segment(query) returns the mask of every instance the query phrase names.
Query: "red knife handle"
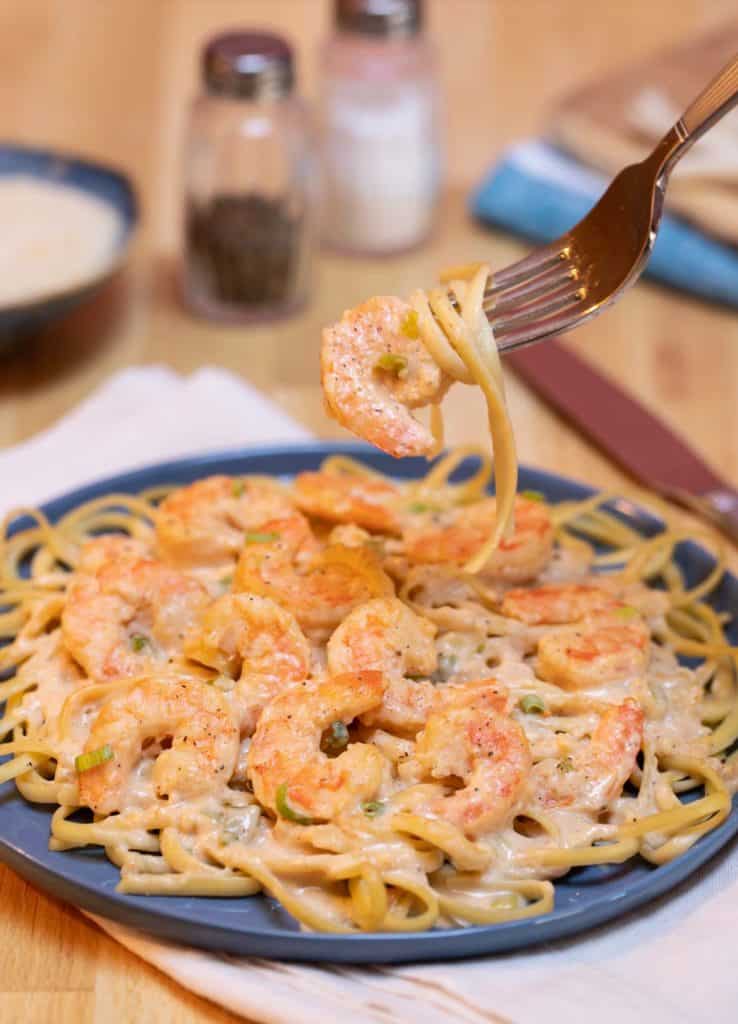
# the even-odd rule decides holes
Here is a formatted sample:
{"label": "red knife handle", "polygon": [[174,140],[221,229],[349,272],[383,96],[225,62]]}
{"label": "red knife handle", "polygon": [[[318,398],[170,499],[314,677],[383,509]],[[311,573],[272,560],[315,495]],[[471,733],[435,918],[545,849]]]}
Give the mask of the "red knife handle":
{"label": "red knife handle", "polygon": [[717,526],[738,544],[738,491],[728,484],[682,439],[634,398],[559,341],[554,339],[543,344],[505,353],[505,361],[534,391],[621,466],[646,486],[682,504]]}

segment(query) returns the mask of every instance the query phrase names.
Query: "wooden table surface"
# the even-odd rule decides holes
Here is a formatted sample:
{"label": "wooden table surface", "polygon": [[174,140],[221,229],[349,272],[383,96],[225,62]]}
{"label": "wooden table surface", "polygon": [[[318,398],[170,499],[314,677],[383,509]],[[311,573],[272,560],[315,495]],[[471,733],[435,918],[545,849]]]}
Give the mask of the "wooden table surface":
{"label": "wooden table surface", "polygon": [[[713,26],[734,12],[734,0],[658,0],[584,5],[578,0],[436,0],[430,3],[431,25],[442,45],[440,55],[449,115],[449,193],[435,240],[418,253],[377,262],[321,258],[318,285],[309,311],[291,321],[249,330],[216,327],[187,317],[177,302],[174,274],[178,216],[178,143],[194,83],[197,46],[210,31],[237,23],[273,24],[300,42],[300,67],[305,93],[314,90],[314,46],[327,25],[328,2],[312,0],[5,0],[0,18],[0,133],[3,138],[58,145],[119,164],[135,176],[145,213],[127,276],[103,298],[0,364],[0,445],[12,444],[49,425],[112,372],[131,363],[163,362],[185,373],[207,362],[229,367],[263,389],[321,437],[341,433],[322,414],[316,361],[320,326],[356,300],[379,291],[405,292],[417,283],[432,282],[439,266],[479,257],[499,266],[520,250],[516,243],[473,226],[464,215],[464,192],[504,144],[542,126],[547,104],[586,79]],[[25,1024],[162,1024],[231,1021],[230,1015],[185,992],[117,946],[74,911],[36,892],[11,872],[0,867],[0,1020]],[[738,321],[736,315],[643,283],[605,316],[579,331],[575,344],[691,439],[729,480],[738,478]],[[607,487],[632,488],[628,481],[543,406],[513,378],[508,389],[522,460]],[[449,401],[449,441],[475,440],[483,434],[482,406],[459,389]]]}

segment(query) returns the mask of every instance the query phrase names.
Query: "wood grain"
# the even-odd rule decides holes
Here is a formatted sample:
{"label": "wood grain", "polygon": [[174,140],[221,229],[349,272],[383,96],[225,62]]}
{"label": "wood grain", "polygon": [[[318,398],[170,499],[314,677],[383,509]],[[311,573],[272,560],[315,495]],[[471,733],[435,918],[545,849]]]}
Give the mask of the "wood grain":
{"label": "wood grain", "polygon": [[[711,28],[734,12],[734,0],[657,0],[585,5],[576,0],[433,0],[429,21],[437,38],[448,111],[450,192],[435,239],[421,251],[398,259],[351,262],[324,256],[312,307],[295,320],[247,331],[213,326],[186,316],[177,301],[174,260],[179,212],[177,193],[179,139],[196,77],[196,51],[204,36],[221,27],[241,23],[276,26],[297,42],[304,91],[315,92],[314,48],[328,21],[328,0],[5,0],[0,15],[0,119],[3,137],[51,144],[119,164],[135,176],[145,215],[128,273],[99,300],[0,364],[0,444],[12,444],[49,425],[117,368],[140,362],[164,362],[185,373],[212,361],[238,372],[263,389],[322,437],[341,435],[323,415],[317,376],[318,328],[365,295],[431,283],[438,267],[480,257],[500,266],[518,253],[520,245],[470,224],[464,213],[464,192],[506,142],[542,127],[549,106],[591,77],[604,75],[663,47]],[[222,1024],[233,1017],[180,989],[101,934],[80,915],[30,888],[11,872],[0,867],[0,1018],[4,1024],[195,1024]],[[690,438],[730,480],[738,478],[738,331],[735,314],[642,284],[605,317],[584,327],[572,342]],[[508,386],[522,460],[608,487],[632,489],[626,479],[546,409],[514,378]],[[481,404],[460,388],[449,397],[450,442],[478,440],[485,423]]]}

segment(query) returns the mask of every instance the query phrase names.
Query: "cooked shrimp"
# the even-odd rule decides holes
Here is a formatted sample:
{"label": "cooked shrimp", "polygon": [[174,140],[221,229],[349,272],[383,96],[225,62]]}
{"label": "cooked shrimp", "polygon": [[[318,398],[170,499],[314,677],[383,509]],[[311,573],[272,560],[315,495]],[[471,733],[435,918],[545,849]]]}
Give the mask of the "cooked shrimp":
{"label": "cooked shrimp", "polygon": [[426,680],[406,679],[409,675],[430,676],[437,667],[437,655],[434,643],[436,628],[434,624],[416,614],[398,599],[391,597],[371,600],[354,609],[335,631],[327,645],[328,671],[335,673],[372,669],[382,671],[389,680],[381,706],[361,717],[363,723],[395,731],[415,733],[422,727],[435,700],[436,691],[432,683]]}
{"label": "cooked shrimp", "polygon": [[507,591],[501,605],[502,614],[521,620],[530,625],[549,624],[556,625],[576,622],[588,616],[612,610],[622,603],[612,588],[603,580],[602,583],[578,583],[542,586],[534,588],[512,589]]}
{"label": "cooked shrimp", "polygon": [[565,688],[589,688],[641,675],[646,668],[650,650],[650,635],[647,625],[635,614],[627,621],[617,620],[617,609],[614,615],[595,617],[570,626],[557,627],[540,638],[538,645],[537,673],[545,680]]}
{"label": "cooked shrimp", "polygon": [[236,722],[224,696],[217,688],[195,680],[181,681],[152,677],[107,700],[94,720],[85,747],[85,753],[110,747],[112,759],[79,774],[80,803],[98,814],[109,814],[121,809],[125,803],[127,786],[134,768],[153,741],[171,740],[171,746],[158,754],[152,775],[156,795],[175,801],[213,791],[218,784],[224,785],[233,773],[238,755],[239,735]]}
{"label": "cooked shrimp", "polygon": [[645,617],[655,617],[663,614],[668,608],[668,596],[662,592],[652,590],[640,582],[622,585],[617,578],[602,577],[579,583],[549,584],[533,588],[510,589],[504,596],[501,607],[502,614],[518,619],[530,625],[556,625],[576,622],[589,616],[612,612],[628,616],[627,608],[635,608]]}
{"label": "cooked shrimp", "polygon": [[257,800],[278,815],[294,819],[330,820],[376,794],[382,779],[385,759],[378,749],[366,743],[349,743],[343,752],[332,758],[321,752],[320,745],[323,731],[339,721],[346,724],[380,704],[386,686],[382,673],[370,671],[334,676],[311,688],[306,685],[288,690],[269,703],[262,713],[249,750],[248,765],[249,774]]}
{"label": "cooked shrimp", "polygon": [[450,821],[472,838],[497,830],[511,818],[524,792],[531,768],[531,755],[523,729],[504,712],[507,695],[492,680],[472,687],[460,686],[455,694],[449,695],[440,709],[431,714],[416,743],[415,760],[424,775],[437,779],[461,779],[464,785],[450,795],[435,799],[428,810]]}
{"label": "cooked shrimp", "polygon": [[439,402],[450,384],[419,338],[408,336],[414,332],[406,328],[411,307],[398,298],[383,296],[373,298],[344,314],[341,321],[323,331],[321,355],[322,385],[328,411],[337,421],[362,438],[396,457],[429,454],[435,449],[435,441],[430,431],[413,417],[410,410]]}
{"label": "cooked shrimp", "polygon": [[292,612],[303,629],[323,633],[336,627],[355,606],[373,597],[393,593],[393,585],[382,569],[375,555],[367,548],[352,548],[334,544],[315,554],[316,546],[306,521],[298,512],[288,519],[274,520],[264,524],[260,536],[244,546],[233,581],[234,592],[244,591],[270,597]]}
{"label": "cooked shrimp", "polygon": [[95,570],[74,573],[67,590],[66,603],[61,617],[62,633],[66,649],[93,679],[104,680],[142,673],[181,654],[184,635],[197,620],[208,599],[207,592],[200,583],[153,559],[137,557],[133,551],[119,551],[109,559],[110,547],[103,539],[88,542],[83,550],[81,564]]}
{"label": "cooked shrimp", "polygon": [[400,520],[398,509],[402,494],[395,485],[383,478],[347,472],[321,472],[301,472],[294,481],[294,498],[298,507],[308,515],[339,523],[351,523],[372,531],[390,533],[400,533]]}
{"label": "cooked shrimp", "polygon": [[379,727],[401,736],[414,737],[425,724],[436,703],[438,694],[435,685],[427,680],[416,680],[398,677],[388,679],[387,688],[382,703],[378,708],[363,715],[361,721],[366,725]]}
{"label": "cooked shrimp", "polygon": [[75,567],[77,572],[86,573],[95,573],[102,568],[117,561],[126,561],[153,557],[151,548],[140,539],[122,535],[111,534],[96,537],[84,544],[80,551],[79,559]]}
{"label": "cooked shrimp", "polygon": [[242,735],[252,733],[262,709],[285,686],[306,679],[310,671],[310,646],[293,615],[269,598],[243,593],[221,597],[208,607],[201,621],[185,638],[184,651],[189,658],[209,666],[239,682],[234,692],[234,704],[239,715]]}
{"label": "cooked shrimp", "polygon": [[[403,533],[405,554],[412,564],[463,564],[473,557],[489,538],[495,522],[496,503],[494,498],[487,498],[473,504],[458,506],[439,512],[423,512],[408,517]],[[544,503],[519,496],[515,498],[515,527],[511,536],[502,540],[481,571],[485,575],[512,582],[522,582],[536,577],[549,562],[553,549],[553,529],[548,508]]]}
{"label": "cooked shrimp", "polygon": [[368,531],[361,527],[349,523],[336,525],[331,529],[327,539],[328,544],[338,544],[350,547],[359,547],[370,546],[376,550],[376,539]]}
{"label": "cooked shrimp", "polygon": [[537,798],[546,806],[572,806],[596,812],[610,803],[617,797],[633,770],[643,741],[644,713],[636,701],[628,700],[609,709],[601,717],[589,740],[583,740],[576,751],[562,760],[549,758],[537,764],[533,769],[534,791],[538,794]]}
{"label": "cooked shrimp", "polygon": [[247,477],[211,476],[175,491],[165,498],[156,512],[156,539],[161,558],[179,568],[218,566],[234,560],[241,549],[245,532],[258,530],[264,522],[279,517],[289,516],[294,510],[294,504],[285,490],[273,479],[262,477]]}
{"label": "cooked shrimp", "polygon": [[512,707],[512,701],[508,690],[494,678],[484,678],[462,682],[450,683],[437,689],[437,710],[460,708],[466,706],[472,706],[478,709],[485,708],[502,715],[509,715]]}
{"label": "cooked shrimp", "polygon": [[394,678],[390,677],[382,704],[379,708],[362,716],[361,721],[369,726],[379,726],[403,737],[414,736],[425,726],[431,714],[447,707],[460,707],[466,704],[483,703],[489,708],[500,713],[509,714],[511,704],[508,694],[489,679],[479,681],[453,682],[438,686],[428,681]]}
{"label": "cooked shrimp", "polygon": [[436,668],[437,658],[434,639],[437,629],[434,624],[418,615],[395,597],[372,599],[354,609],[334,632],[327,646],[328,669],[334,674],[371,669],[382,671],[389,677],[414,675],[430,676]]}

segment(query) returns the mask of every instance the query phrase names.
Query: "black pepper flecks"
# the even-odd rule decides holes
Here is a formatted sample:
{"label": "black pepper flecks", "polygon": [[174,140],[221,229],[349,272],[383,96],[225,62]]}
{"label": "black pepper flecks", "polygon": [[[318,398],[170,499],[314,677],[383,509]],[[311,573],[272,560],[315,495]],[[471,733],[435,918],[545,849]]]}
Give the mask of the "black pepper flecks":
{"label": "black pepper flecks", "polygon": [[289,298],[293,289],[293,280],[300,254],[302,216],[292,211],[286,201],[278,198],[273,199],[253,193],[216,195],[206,203],[189,202],[185,226],[189,271],[199,287],[221,302],[237,305],[265,305],[284,301]]}

